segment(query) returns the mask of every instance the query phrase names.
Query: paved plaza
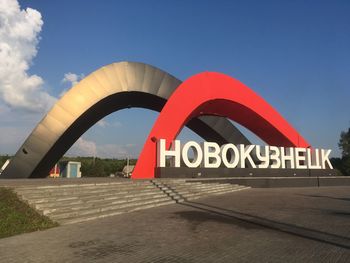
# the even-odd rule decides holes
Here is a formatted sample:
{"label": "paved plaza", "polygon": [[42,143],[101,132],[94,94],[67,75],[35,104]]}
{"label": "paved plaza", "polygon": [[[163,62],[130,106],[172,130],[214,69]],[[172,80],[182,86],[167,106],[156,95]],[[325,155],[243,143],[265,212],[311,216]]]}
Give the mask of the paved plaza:
{"label": "paved plaza", "polygon": [[170,205],[77,224],[62,226],[44,231],[20,235],[0,240],[0,262],[7,262],[180,262],[327,262],[350,262],[350,187],[325,187],[323,188],[289,188],[267,189],[251,189],[179,204]]}

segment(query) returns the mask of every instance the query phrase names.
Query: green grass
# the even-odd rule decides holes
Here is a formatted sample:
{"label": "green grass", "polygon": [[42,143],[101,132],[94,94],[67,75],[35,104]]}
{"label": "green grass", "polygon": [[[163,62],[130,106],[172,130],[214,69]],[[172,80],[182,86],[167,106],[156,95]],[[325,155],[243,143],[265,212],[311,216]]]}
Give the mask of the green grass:
{"label": "green grass", "polygon": [[10,236],[34,231],[47,229],[53,227],[58,226],[58,224],[52,221],[47,217],[40,214],[32,208],[27,204],[19,199],[17,195],[10,189],[4,188],[0,188],[0,238],[2,238]]}

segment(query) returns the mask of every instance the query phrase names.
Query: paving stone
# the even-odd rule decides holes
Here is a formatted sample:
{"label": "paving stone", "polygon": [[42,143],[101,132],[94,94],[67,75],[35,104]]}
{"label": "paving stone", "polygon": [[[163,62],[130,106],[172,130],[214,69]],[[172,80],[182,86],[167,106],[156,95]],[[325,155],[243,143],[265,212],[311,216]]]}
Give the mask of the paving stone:
{"label": "paving stone", "polygon": [[329,187],[322,188],[250,189],[178,204],[164,206],[76,224],[62,226],[44,231],[25,234],[0,240],[0,262],[180,262],[350,262],[350,187]]}

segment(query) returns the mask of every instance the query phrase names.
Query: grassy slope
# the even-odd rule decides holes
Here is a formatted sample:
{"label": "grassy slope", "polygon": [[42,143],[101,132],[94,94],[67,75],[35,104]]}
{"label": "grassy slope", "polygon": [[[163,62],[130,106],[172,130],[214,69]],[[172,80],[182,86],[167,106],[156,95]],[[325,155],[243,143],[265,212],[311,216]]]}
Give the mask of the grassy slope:
{"label": "grassy slope", "polygon": [[4,188],[0,188],[0,238],[6,237],[18,234],[40,230],[42,230],[53,227],[59,225],[48,218],[41,215],[25,203],[21,201],[13,191],[9,189]]}

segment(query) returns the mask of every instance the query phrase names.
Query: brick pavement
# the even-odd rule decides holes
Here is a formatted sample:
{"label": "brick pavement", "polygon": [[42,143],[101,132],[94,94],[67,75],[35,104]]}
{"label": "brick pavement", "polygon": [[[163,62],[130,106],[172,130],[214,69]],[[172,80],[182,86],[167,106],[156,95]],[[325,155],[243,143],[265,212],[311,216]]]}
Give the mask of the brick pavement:
{"label": "brick pavement", "polygon": [[0,262],[7,262],[186,262],[350,262],[350,187],[329,187],[327,188],[304,188],[252,189],[198,200],[184,204],[172,205],[135,212],[85,223],[63,226],[40,232],[25,234],[0,240]]}

